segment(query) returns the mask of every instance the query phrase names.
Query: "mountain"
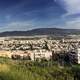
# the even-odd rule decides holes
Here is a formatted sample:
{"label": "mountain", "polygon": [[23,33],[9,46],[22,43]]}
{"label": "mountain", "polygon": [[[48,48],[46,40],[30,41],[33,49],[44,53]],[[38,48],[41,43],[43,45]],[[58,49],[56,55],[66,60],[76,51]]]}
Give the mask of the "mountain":
{"label": "mountain", "polygon": [[11,36],[28,36],[41,35],[52,35],[63,36],[67,35],[71,34],[69,35],[74,34],[80,34],[80,29],[67,29],[53,28],[37,28],[39,29],[35,29],[27,31],[9,31],[0,33],[0,37]]}

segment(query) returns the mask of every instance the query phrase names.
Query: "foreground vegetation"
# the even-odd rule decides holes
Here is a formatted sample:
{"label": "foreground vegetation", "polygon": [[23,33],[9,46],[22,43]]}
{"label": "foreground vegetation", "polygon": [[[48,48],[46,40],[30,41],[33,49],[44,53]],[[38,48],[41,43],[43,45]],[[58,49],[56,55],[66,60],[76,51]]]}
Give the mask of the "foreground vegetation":
{"label": "foreground vegetation", "polygon": [[59,66],[56,62],[50,62],[52,61],[48,62],[44,62],[46,61],[40,62],[33,62],[27,61],[13,60],[5,58],[0,58],[0,80],[79,80],[80,78],[79,79],[80,73],[80,67],[79,65],[67,66],[63,67]]}

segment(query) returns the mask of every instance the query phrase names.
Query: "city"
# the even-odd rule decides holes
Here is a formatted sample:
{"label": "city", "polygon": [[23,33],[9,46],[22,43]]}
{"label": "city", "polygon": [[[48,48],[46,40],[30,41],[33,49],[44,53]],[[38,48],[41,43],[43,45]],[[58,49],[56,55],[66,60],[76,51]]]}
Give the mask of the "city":
{"label": "city", "polygon": [[80,0],[0,0],[0,80],[80,80]]}
{"label": "city", "polygon": [[[39,59],[46,58],[44,59],[49,60],[53,58],[54,55],[55,57],[55,54],[70,54],[70,59],[71,57],[75,57],[75,58],[71,60],[75,60],[76,58],[76,63],[80,63],[80,56],[78,54],[80,53],[79,48],[80,50],[80,39],[78,38],[79,39],[71,38],[72,39],[67,38],[57,39],[58,40],[52,39],[53,40],[47,39],[47,37],[42,38],[38,39],[34,38],[36,39],[31,38],[33,39],[29,39],[32,37],[27,38],[25,37],[1,37],[0,40],[0,55],[1,57],[5,57],[17,59],[17,58],[22,59],[29,59],[33,61],[37,60],[35,59]],[[72,55],[73,51],[75,54],[76,55]]]}

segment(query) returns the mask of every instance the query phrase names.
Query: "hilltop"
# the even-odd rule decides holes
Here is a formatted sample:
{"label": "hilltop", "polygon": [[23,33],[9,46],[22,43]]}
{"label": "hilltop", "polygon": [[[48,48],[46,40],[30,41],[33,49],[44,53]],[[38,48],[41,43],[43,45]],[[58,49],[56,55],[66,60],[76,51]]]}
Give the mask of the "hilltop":
{"label": "hilltop", "polygon": [[37,28],[39,29],[34,29],[26,31],[10,31],[2,32],[0,33],[0,37],[11,36],[28,36],[41,35],[51,35],[62,36],[76,34],[80,34],[80,30],[78,29],[67,29],[53,28]]}

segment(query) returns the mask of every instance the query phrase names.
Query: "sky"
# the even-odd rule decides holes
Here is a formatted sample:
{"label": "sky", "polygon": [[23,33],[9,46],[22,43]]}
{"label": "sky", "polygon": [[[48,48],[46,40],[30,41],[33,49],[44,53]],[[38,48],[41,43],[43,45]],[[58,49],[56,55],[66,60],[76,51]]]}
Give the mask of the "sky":
{"label": "sky", "polygon": [[9,31],[24,31],[33,29],[38,28],[57,28],[74,29],[80,29],[80,0],[0,0],[0,32]]}

